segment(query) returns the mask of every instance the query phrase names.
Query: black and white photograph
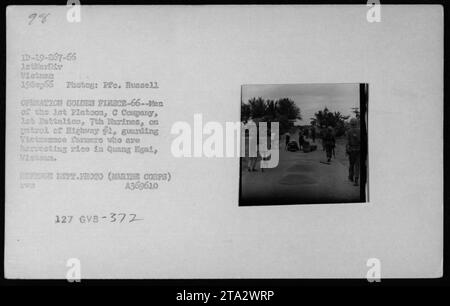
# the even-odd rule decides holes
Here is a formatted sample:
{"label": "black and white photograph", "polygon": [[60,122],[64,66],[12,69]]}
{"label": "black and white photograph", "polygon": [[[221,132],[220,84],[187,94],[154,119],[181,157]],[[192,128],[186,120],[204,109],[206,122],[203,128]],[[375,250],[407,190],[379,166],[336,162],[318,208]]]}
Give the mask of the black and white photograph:
{"label": "black and white photograph", "polygon": [[[271,157],[258,145],[258,152],[253,156],[246,154],[241,159],[240,206],[255,205],[343,203],[365,202],[367,194],[367,118],[368,84],[288,84],[284,85],[242,85],[241,116],[245,143],[240,144],[247,149],[251,144],[251,134],[246,127],[253,122],[257,128],[263,122],[269,123],[277,122],[279,126],[278,164],[274,168],[264,166],[265,160]],[[262,136],[259,129],[258,138]]]}
{"label": "black and white photograph", "polygon": [[238,4],[165,5],[99,4],[88,1],[35,5],[9,1],[3,10],[4,24],[4,154],[5,170],[3,275],[7,282],[29,284],[37,280],[70,285],[120,281],[174,286],[165,301],[208,304],[218,301],[277,301],[285,292],[268,284],[326,283],[358,280],[363,284],[415,278],[434,279],[445,276],[444,235],[444,145],[450,143],[444,140],[444,11],[441,5],[390,5],[382,1],[349,5]]}

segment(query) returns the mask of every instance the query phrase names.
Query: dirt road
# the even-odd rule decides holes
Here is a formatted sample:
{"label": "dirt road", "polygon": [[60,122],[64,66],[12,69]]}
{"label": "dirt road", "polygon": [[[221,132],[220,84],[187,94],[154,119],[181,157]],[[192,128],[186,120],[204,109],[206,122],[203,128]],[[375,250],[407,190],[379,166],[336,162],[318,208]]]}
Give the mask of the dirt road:
{"label": "dirt road", "polygon": [[[260,202],[260,204],[302,204],[315,203],[358,202],[360,198],[360,187],[355,187],[348,179],[348,160],[345,154],[345,139],[338,139],[335,151],[336,157],[331,160],[330,164],[326,164],[326,153],[322,150],[321,139],[316,139],[317,150],[309,153],[284,151],[284,138],[280,143],[280,157],[278,167],[271,169],[265,169],[261,173],[258,162],[257,172],[248,172],[244,161],[243,163],[241,199],[251,202]],[[299,135],[292,135],[291,140],[297,140]],[[311,139],[305,139],[313,144]]]}

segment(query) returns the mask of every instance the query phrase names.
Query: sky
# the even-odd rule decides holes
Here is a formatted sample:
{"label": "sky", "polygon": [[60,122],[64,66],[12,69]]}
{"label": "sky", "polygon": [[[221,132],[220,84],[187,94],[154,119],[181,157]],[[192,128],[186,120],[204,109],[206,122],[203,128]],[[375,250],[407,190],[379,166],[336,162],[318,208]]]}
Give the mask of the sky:
{"label": "sky", "polygon": [[314,118],[314,113],[327,107],[332,112],[338,111],[345,116],[349,115],[353,118],[352,107],[359,107],[359,84],[297,84],[275,85],[242,85],[242,101],[245,102],[254,97],[261,97],[264,99],[271,99],[276,100],[282,98],[291,98],[301,110],[302,120],[296,122],[296,124],[305,125],[310,125],[310,118]]}

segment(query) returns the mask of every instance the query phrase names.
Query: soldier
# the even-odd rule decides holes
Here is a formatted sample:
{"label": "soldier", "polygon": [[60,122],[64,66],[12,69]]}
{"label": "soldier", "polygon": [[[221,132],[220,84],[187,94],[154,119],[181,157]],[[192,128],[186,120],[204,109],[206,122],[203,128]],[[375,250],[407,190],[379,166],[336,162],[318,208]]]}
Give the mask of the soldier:
{"label": "soldier", "polygon": [[305,138],[309,138],[309,129],[307,128],[305,128],[303,133]]}
{"label": "soldier", "polygon": [[335,139],[332,127],[330,126],[328,126],[328,127],[324,134],[323,139],[323,145],[325,149],[327,158],[327,161],[330,162],[331,160],[333,150],[335,146]]}
{"label": "soldier", "polygon": [[[245,156],[247,159],[247,167],[249,172],[256,171],[256,166],[258,158],[257,154],[258,142],[258,136],[257,132],[256,135],[252,133],[249,130],[248,139],[248,146],[245,146]],[[256,154],[256,156],[252,156],[252,155]],[[255,150],[256,152],[252,152]]]}
{"label": "soldier", "polygon": [[316,133],[316,132],[314,125],[311,129],[311,136],[313,143],[315,143]]}
{"label": "soldier", "polygon": [[289,130],[285,135],[285,150],[287,150],[289,142],[290,142],[290,135]]}
{"label": "soldier", "polygon": [[358,186],[358,182],[360,170],[360,128],[358,127],[358,123],[357,119],[353,118],[350,121],[350,128],[347,132],[347,139],[346,152],[349,158],[349,180],[354,182],[354,186]]}
{"label": "soldier", "polygon": [[305,142],[305,140],[302,133],[300,131],[299,133],[298,137],[299,135],[298,141],[300,150],[302,150],[303,146]]}

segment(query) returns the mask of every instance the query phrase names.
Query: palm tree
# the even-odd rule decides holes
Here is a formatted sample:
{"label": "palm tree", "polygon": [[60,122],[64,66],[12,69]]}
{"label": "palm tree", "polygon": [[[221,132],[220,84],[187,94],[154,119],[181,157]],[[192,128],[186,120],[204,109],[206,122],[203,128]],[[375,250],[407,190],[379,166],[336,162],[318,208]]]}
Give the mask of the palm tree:
{"label": "palm tree", "polygon": [[256,122],[264,121],[267,122],[279,122],[280,133],[284,133],[293,127],[293,121],[297,119],[301,119],[301,111],[294,101],[288,98],[282,98],[275,101],[270,99],[265,100],[261,97],[257,98],[253,97],[246,103],[241,103],[241,120],[246,123],[250,118]]}
{"label": "palm tree", "polygon": [[253,118],[258,118],[263,117],[266,113],[266,104],[264,100],[260,97],[256,98],[253,98],[249,100],[250,110],[252,119]]}

